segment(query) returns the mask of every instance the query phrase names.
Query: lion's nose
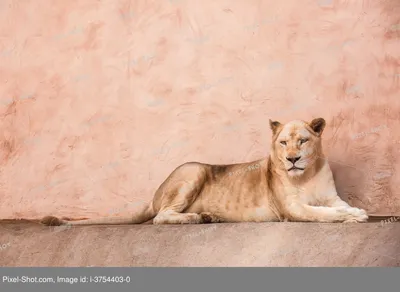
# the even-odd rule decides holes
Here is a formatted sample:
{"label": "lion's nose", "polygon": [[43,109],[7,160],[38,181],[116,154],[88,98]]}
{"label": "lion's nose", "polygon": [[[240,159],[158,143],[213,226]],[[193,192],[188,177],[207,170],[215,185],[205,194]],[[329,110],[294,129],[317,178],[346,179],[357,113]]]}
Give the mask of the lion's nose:
{"label": "lion's nose", "polygon": [[300,156],[296,157],[286,157],[286,159],[294,164],[302,157]]}

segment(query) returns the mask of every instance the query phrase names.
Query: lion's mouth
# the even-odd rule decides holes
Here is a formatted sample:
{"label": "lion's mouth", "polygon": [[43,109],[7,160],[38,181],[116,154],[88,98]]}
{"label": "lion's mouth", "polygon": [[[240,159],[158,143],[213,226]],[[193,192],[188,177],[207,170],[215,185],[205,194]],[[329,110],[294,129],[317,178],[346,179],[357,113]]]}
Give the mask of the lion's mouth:
{"label": "lion's mouth", "polygon": [[293,166],[289,169],[288,170],[288,171],[297,170],[304,170],[304,168],[300,168],[295,166]]}

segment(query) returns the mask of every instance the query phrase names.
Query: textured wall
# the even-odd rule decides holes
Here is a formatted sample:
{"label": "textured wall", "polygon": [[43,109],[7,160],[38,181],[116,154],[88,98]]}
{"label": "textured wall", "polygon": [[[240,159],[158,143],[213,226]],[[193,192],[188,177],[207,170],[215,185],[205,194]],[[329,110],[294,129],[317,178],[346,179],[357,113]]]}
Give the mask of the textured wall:
{"label": "textured wall", "polygon": [[0,5],[0,104],[1,218],[36,218],[49,214],[78,217],[92,217],[117,214],[127,214],[139,204],[151,199],[156,188],[175,167],[188,160],[212,163],[234,163],[258,159],[268,154],[270,139],[269,118],[284,122],[294,119],[326,118],[328,124],[324,136],[324,145],[336,177],[338,189],[346,200],[373,213],[400,213],[399,177],[400,139],[399,120],[400,58],[400,2],[396,0],[377,1],[345,0],[286,1],[216,0],[211,1],[183,0],[126,1],[106,0],[56,1],[36,0],[17,1],[1,0]]}

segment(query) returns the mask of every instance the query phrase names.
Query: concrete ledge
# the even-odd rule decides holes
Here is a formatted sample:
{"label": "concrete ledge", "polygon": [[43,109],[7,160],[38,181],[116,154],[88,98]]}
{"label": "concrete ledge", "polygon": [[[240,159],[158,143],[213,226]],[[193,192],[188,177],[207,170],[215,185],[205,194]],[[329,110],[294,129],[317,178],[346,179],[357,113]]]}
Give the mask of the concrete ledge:
{"label": "concrete ledge", "polygon": [[144,266],[197,266],[228,267],[247,266],[252,267],[273,266],[400,266],[400,224],[396,222],[382,226],[378,223],[352,224],[290,223],[256,223],[158,226],[150,225],[96,226],[81,226],[68,229],[64,227],[46,227],[35,223],[22,221],[13,221],[0,223],[0,247],[1,265],[10,267],[23,266]]}

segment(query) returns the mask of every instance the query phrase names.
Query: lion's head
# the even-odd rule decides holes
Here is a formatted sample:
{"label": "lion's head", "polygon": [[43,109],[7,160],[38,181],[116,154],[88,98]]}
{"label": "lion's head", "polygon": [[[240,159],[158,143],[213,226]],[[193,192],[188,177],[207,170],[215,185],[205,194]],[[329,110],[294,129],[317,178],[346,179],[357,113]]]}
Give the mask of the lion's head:
{"label": "lion's head", "polygon": [[270,121],[270,126],[273,133],[272,145],[271,150],[271,154],[278,167],[287,172],[288,176],[293,177],[301,176],[308,168],[311,168],[322,155],[321,136],[326,124],[323,118],[312,119],[310,123],[300,120],[295,120],[285,124],[282,124],[277,121]]}

